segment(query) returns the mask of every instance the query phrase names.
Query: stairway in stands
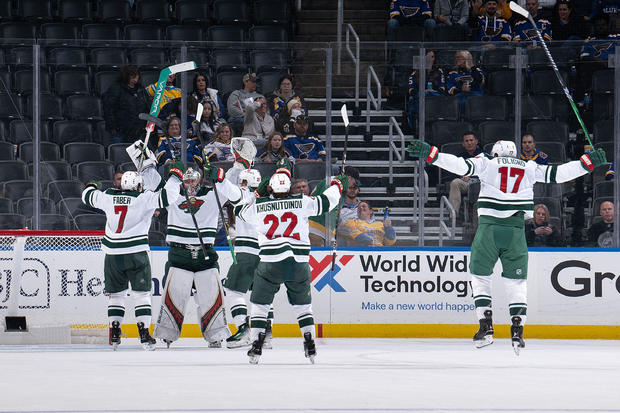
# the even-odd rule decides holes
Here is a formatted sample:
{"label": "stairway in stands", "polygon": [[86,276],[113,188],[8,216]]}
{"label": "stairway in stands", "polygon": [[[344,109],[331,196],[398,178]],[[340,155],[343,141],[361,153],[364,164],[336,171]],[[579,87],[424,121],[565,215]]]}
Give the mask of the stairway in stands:
{"label": "stairway in stands", "polygon": [[[350,119],[347,163],[360,169],[362,185],[360,199],[369,200],[380,219],[385,206],[389,207],[392,221],[396,230],[399,245],[418,245],[417,229],[413,228],[413,160],[407,158],[402,162],[394,162],[394,175],[393,192],[388,192],[389,165],[389,121],[392,116],[401,124],[404,119],[402,111],[387,108],[377,111],[371,110],[371,141],[364,141],[366,106],[365,97],[367,69],[371,64],[382,82],[388,69],[385,47],[385,22],[389,2],[373,0],[345,0],[344,23],[352,25],[362,42],[377,42],[371,47],[362,47],[360,53],[360,112],[357,117],[353,114],[355,90],[355,73],[353,63],[343,49],[342,56],[342,74],[336,74],[337,48],[333,42],[332,120],[332,156],[338,160],[342,159],[345,132],[339,109],[346,102]],[[325,140],[325,51],[319,49],[327,47],[328,43],[336,41],[337,25],[337,0],[302,0],[302,10],[297,12],[297,35],[292,39],[295,43],[295,63],[293,67],[298,89],[307,102],[315,133]],[[429,189],[429,201],[426,205],[425,245],[437,245],[439,226],[439,204],[435,187]],[[462,236],[460,228],[456,233],[457,244]],[[383,103],[385,103],[385,88],[382,87]],[[319,45],[303,42],[326,42]],[[406,142],[412,139],[410,135],[405,137]],[[444,238],[444,244],[455,244],[448,241]],[[371,87],[376,94],[376,84]]]}

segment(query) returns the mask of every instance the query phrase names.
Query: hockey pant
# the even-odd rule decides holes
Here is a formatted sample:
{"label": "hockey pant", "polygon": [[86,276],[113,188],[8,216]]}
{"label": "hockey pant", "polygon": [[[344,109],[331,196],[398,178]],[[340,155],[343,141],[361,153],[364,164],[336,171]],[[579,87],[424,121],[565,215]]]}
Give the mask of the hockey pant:
{"label": "hockey pant", "polygon": [[173,341],[179,338],[183,323],[186,306],[190,296],[193,284],[196,289],[194,296],[197,306],[198,318],[202,334],[207,342],[222,340],[230,336],[225,314],[225,308],[223,304],[223,297],[217,269],[213,268],[197,272],[193,272],[171,266],[168,273],[166,285],[159,314],[154,331],[154,337],[169,341]]}
{"label": "hockey pant", "polygon": [[[521,317],[523,326],[526,320],[527,304],[527,279],[513,279],[502,277],[504,283],[509,304],[509,311],[510,317],[517,315]],[[478,276],[472,274],[472,282],[474,302],[476,309],[476,315],[478,320],[483,319],[485,310],[490,310],[492,305],[491,290],[491,276]]]}

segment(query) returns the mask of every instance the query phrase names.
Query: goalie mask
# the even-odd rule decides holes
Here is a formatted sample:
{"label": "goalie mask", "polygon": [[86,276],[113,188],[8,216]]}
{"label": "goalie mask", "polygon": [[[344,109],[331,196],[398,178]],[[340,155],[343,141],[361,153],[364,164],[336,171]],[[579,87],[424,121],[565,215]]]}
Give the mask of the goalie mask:
{"label": "goalie mask", "polygon": [[511,141],[499,140],[493,146],[491,151],[491,155],[495,157],[517,157],[517,151],[515,143]]}
{"label": "goalie mask", "polygon": [[142,177],[135,171],[128,171],[124,172],[121,178],[121,190],[132,191],[139,190],[142,184]]}
{"label": "goalie mask", "polygon": [[270,179],[269,184],[274,194],[281,194],[288,193],[290,189],[291,183],[290,177],[285,173],[275,173]]}
{"label": "goalie mask", "polygon": [[242,186],[242,185],[245,180],[247,187],[254,189],[257,188],[261,181],[261,175],[259,171],[255,169],[248,169],[242,170],[239,174],[238,181],[238,185]]}
{"label": "goalie mask", "polygon": [[192,168],[188,168],[185,172],[183,176],[183,183],[186,190],[188,196],[196,196],[196,195],[200,189],[201,175],[199,171]]}

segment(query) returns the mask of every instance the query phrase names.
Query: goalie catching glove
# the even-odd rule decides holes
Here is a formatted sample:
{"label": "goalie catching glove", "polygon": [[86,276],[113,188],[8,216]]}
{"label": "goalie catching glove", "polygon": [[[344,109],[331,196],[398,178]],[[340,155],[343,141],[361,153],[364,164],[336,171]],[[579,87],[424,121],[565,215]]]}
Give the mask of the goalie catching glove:
{"label": "goalie catching glove", "polygon": [[157,161],[154,154],[148,147],[144,146],[144,142],[138,140],[125,149],[136,168],[140,168],[140,160],[143,159],[142,166],[138,172],[141,172],[150,167],[156,167]]}
{"label": "goalie catching glove", "polygon": [[415,139],[408,145],[407,150],[410,156],[414,158],[420,158],[424,159],[428,163],[432,163],[436,161],[439,153],[439,149],[425,142]]}
{"label": "goalie catching glove", "polygon": [[223,181],[225,177],[225,173],[223,169],[222,169],[209,164],[204,166],[204,175],[205,179],[211,179],[217,182],[221,182]]}
{"label": "goalie catching glove", "polygon": [[96,189],[96,190],[100,190],[101,188],[101,184],[99,181],[95,180],[90,180],[85,184],[85,188],[92,187]]}
{"label": "goalie catching glove", "polygon": [[169,177],[174,176],[178,177],[180,181],[183,181],[183,176],[186,169],[185,166],[181,160],[176,160],[171,166],[169,170]]}
{"label": "goalie catching glove", "polygon": [[339,188],[341,194],[348,189],[349,181],[349,177],[345,175],[341,175],[334,177],[330,183],[330,187],[332,185],[337,185]]}
{"label": "goalie catching glove", "polygon": [[588,172],[592,172],[595,168],[599,166],[607,163],[605,151],[602,149],[597,149],[590,152],[589,154],[585,154],[580,157],[581,164]]}

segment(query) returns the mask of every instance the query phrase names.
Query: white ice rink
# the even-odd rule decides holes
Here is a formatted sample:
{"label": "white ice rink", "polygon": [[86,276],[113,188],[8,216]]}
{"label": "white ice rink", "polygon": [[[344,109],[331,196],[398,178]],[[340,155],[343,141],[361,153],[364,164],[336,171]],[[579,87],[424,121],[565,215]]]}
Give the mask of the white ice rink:
{"label": "white ice rink", "polygon": [[290,411],[333,412],[620,412],[620,345],[619,341],[526,340],[526,347],[518,358],[513,352],[508,340],[499,340],[485,349],[475,350],[470,340],[443,339],[317,339],[317,362],[313,366],[304,358],[301,339],[275,338],[273,350],[264,350],[260,365],[249,365],[246,350],[208,349],[200,339],[183,339],[170,349],[159,348],[153,352],[145,352],[138,345],[137,339],[125,339],[117,353],[106,346],[90,346],[0,347],[0,412],[286,412]]}

